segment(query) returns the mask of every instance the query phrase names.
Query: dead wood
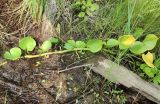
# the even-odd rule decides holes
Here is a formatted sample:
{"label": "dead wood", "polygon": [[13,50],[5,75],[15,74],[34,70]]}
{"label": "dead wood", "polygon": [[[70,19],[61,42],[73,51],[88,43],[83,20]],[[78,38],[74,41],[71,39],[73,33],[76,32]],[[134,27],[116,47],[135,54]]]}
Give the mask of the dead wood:
{"label": "dead wood", "polygon": [[48,39],[52,37],[53,35],[54,37],[56,33],[54,28],[53,25],[54,16],[57,11],[57,8],[55,0],[48,0],[46,4],[46,8],[44,13],[43,16],[42,21],[41,36],[40,40],[43,41]]}
{"label": "dead wood", "polygon": [[131,88],[139,92],[144,96],[152,101],[157,103],[160,104],[160,86],[152,84],[152,83],[147,82],[131,71],[126,68],[115,63],[111,61],[100,56],[93,57],[95,58],[90,59],[88,63],[90,64],[94,64],[92,68],[94,72],[95,72],[101,75],[107,79],[118,84],[121,84],[128,88]]}

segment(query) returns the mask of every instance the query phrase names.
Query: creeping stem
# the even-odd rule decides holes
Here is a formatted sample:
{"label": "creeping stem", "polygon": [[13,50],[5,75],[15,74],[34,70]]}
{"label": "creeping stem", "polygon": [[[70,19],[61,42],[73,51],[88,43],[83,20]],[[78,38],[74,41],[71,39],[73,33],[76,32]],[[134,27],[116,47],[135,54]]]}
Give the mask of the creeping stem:
{"label": "creeping stem", "polygon": [[[35,55],[26,55],[23,57],[19,58],[19,59],[23,58],[27,58],[28,59],[41,57],[49,55],[57,54],[61,54],[69,52],[78,51],[86,51],[89,49],[87,48],[74,48],[76,49],[68,50],[57,51],[44,53]],[[8,63],[6,62],[8,61],[3,61],[5,62],[0,63],[0,66],[2,66]]]}
{"label": "creeping stem", "polygon": [[0,65],[1,66],[5,65],[6,63],[7,65],[7,61],[3,61],[5,62],[1,62]]}

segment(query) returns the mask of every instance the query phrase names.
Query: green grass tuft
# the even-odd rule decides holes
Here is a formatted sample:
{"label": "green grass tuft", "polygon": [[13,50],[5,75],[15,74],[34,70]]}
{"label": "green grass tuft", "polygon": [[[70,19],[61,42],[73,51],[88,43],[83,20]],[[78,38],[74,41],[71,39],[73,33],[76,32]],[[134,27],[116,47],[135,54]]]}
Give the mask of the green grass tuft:
{"label": "green grass tuft", "polygon": [[72,25],[71,29],[67,30],[68,34],[75,33],[85,34],[90,37],[100,37],[102,34],[103,36],[105,35],[108,37],[112,36],[113,38],[113,34],[119,35],[128,34],[132,33],[136,28],[140,28],[144,29],[145,33],[158,33],[156,32],[160,31],[160,23],[159,19],[160,15],[160,4],[159,0],[115,0],[117,1],[111,0],[102,0],[98,2],[97,2],[100,6],[99,10],[92,17],[88,17],[83,20],[75,18],[72,19]]}

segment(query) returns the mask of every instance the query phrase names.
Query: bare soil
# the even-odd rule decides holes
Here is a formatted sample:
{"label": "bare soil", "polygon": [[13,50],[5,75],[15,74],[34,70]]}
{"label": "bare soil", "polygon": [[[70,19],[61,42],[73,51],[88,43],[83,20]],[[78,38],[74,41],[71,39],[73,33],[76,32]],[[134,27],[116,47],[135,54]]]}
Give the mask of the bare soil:
{"label": "bare soil", "polygon": [[[138,93],[125,88],[123,86],[111,84],[106,84],[108,82],[100,76],[95,74],[90,70],[84,67],[70,70],[62,73],[58,73],[59,70],[63,70],[69,65],[70,65],[77,60],[74,55],[72,54],[68,54],[60,56],[56,55],[49,56],[49,58],[42,58],[22,60],[22,59],[14,62],[10,62],[1,68],[0,73],[0,104],[75,104],[77,101],[77,104],[94,104],[94,100],[96,104],[109,104],[110,99],[114,100],[112,102],[116,104],[117,100],[114,101],[115,95],[111,95],[111,93],[114,88],[119,89],[123,89],[124,93],[121,94],[127,97],[127,104],[155,104],[149,101],[140,95]],[[80,64],[80,62],[75,64],[70,67]],[[104,93],[107,91],[109,94]]]}

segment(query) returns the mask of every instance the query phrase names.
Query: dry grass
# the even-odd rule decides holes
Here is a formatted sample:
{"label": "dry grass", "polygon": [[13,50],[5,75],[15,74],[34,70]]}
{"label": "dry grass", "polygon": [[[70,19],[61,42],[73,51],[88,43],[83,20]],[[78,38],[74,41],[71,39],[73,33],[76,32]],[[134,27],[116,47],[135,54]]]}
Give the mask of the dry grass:
{"label": "dry grass", "polygon": [[5,37],[9,37],[13,36],[17,38],[20,38],[22,36],[26,35],[26,34],[32,27],[36,25],[40,26],[41,25],[41,21],[45,6],[45,2],[46,0],[11,0],[3,0],[1,1],[0,2],[0,37],[0,41],[1,47],[4,47],[7,41],[10,41],[5,39],[7,38]]}

